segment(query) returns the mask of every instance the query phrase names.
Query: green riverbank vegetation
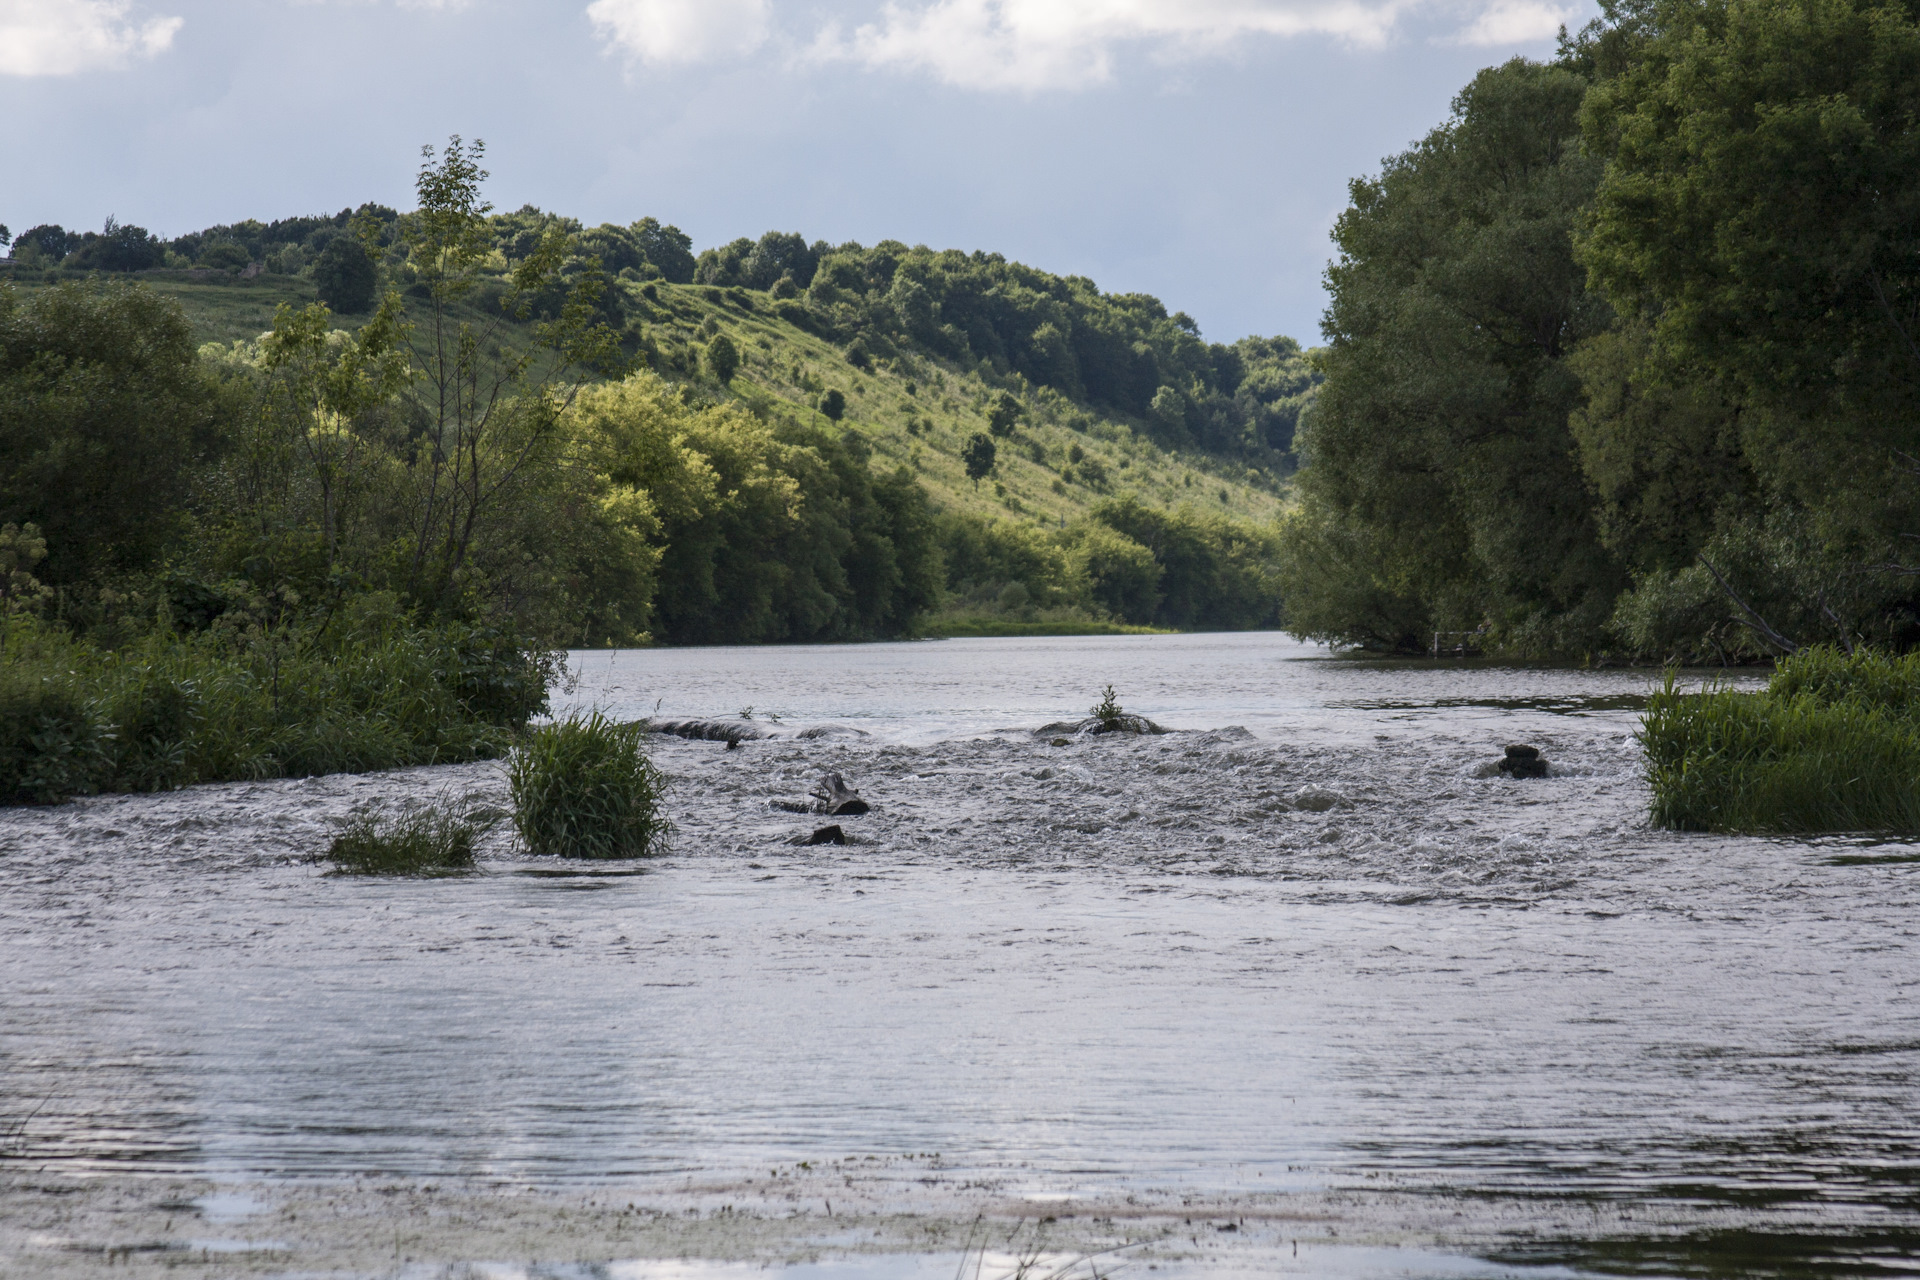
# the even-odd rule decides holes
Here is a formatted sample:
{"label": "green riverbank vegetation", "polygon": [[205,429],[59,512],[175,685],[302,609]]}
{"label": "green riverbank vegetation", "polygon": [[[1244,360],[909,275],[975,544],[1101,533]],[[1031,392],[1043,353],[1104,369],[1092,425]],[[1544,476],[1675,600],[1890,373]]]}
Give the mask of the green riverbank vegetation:
{"label": "green riverbank vegetation", "polygon": [[1799,834],[1835,831],[1909,835],[1920,832],[1920,652],[1894,658],[1862,650],[1850,655],[1829,646],[1804,649],[1783,661],[1763,693],[1749,694],[1722,689],[1694,695],[1677,691],[1672,681],[1651,700],[1642,731],[1656,822],[1680,830]]}
{"label": "green riverbank vegetation", "polygon": [[1452,118],[1352,188],[1352,204],[1337,222],[1319,396],[1300,433],[1299,505],[1281,531],[1281,579],[1289,628],[1337,643],[1416,654],[1440,631],[1479,630],[1490,653],[1612,661],[1755,662],[1815,644],[1908,650],[1920,642],[1920,254],[1920,21],[1910,5],[1872,0],[1619,0],[1543,64],[1517,60],[1481,72],[1455,99]]}
{"label": "green riverbank vegetation", "polygon": [[1920,832],[1920,762],[1908,687],[1920,631],[1920,319],[1920,16],[1910,4],[1865,0],[1604,0],[1601,15],[1542,64],[1519,59],[1482,71],[1455,99],[1450,119],[1351,188],[1352,204],[1337,221],[1319,394],[1299,433],[1298,507],[1283,519],[1278,548],[1287,626],[1297,633],[1384,652],[1421,653],[1439,632],[1470,632],[1493,655],[1718,665],[1781,660],[1767,692],[1660,693],[1643,726],[1657,821],[1683,830]]}

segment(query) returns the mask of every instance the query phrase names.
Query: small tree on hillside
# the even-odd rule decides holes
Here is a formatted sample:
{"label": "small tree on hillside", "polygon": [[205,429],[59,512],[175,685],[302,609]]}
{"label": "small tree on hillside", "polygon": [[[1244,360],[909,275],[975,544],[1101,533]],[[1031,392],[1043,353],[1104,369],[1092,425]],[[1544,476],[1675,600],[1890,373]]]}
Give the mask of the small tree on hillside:
{"label": "small tree on hillside", "polygon": [[731,382],[740,365],[740,355],[737,347],[726,334],[718,334],[709,344],[706,354],[706,359],[709,369],[717,381],[724,386]]}
{"label": "small tree on hillside", "polygon": [[830,389],[822,397],[819,404],[820,411],[831,421],[838,422],[845,416],[846,400],[844,395],[839,389]]}
{"label": "small tree on hillside", "polygon": [[994,441],[986,434],[976,433],[968,441],[962,451],[961,457],[968,477],[972,480],[977,492],[980,481],[990,474],[995,465],[997,451]]}
{"label": "small tree on hillside", "polygon": [[995,437],[1011,437],[1021,413],[1020,403],[1009,393],[1001,390],[994,398],[989,406],[988,415],[989,429]]}

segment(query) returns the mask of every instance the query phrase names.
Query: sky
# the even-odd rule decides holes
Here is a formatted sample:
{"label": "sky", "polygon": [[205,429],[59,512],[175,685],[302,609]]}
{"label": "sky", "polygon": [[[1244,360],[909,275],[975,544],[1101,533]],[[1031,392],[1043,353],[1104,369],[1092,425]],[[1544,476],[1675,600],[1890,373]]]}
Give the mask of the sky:
{"label": "sky", "polygon": [[1089,276],[1109,292],[1149,292],[1194,317],[1209,340],[1283,334],[1318,343],[1331,225],[1348,202],[1347,185],[1445,120],[1451,98],[1479,69],[1516,56],[1549,57],[1559,25],[1586,22],[1593,0],[558,0],[0,0],[0,221],[17,233],[42,222],[95,230],[110,216],[169,237],[212,224],[334,211],[369,200],[407,209],[422,148],[457,134],[486,141],[489,197],[502,210],[529,203],[594,224],[653,216],[686,230],[698,249],[774,229],[827,240],[989,250],[1052,272]]}

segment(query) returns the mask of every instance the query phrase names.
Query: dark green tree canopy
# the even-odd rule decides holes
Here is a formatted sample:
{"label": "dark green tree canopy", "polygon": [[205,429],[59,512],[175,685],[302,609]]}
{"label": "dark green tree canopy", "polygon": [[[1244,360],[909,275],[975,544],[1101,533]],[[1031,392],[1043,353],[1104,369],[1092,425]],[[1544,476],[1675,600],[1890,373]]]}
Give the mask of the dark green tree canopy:
{"label": "dark green tree canopy", "polygon": [[1632,56],[1589,95],[1583,116],[1588,147],[1611,157],[1579,249],[1597,284],[1650,329],[1649,359],[1668,369],[1669,380],[1709,383],[1745,411],[1752,464],[1782,496],[1823,513],[1834,536],[1888,539],[1920,522],[1920,504],[1887,502],[1888,493],[1912,493],[1905,459],[1920,449],[1920,23],[1910,5],[1864,0],[1671,0],[1651,7],[1632,30]]}
{"label": "dark green tree canopy", "polygon": [[736,345],[728,335],[723,333],[716,336],[708,346],[706,356],[709,369],[716,380],[724,386],[731,382],[740,364],[740,354]]}
{"label": "dark green tree canopy", "polygon": [[970,437],[963,449],[961,456],[967,476],[977,487],[980,481],[992,472],[995,464],[997,451],[993,438],[983,433],[976,433]]}
{"label": "dark green tree canopy", "polygon": [[819,403],[820,412],[833,422],[839,422],[844,416],[847,402],[844,393],[836,388],[825,391]]}
{"label": "dark green tree canopy", "polygon": [[332,238],[314,265],[314,281],[319,298],[336,312],[348,314],[364,313],[371,310],[375,299],[377,283],[377,269],[372,257],[355,235],[344,234]]}
{"label": "dark green tree canopy", "polygon": [[15,241],[13,247],[13,257],[23,256],[23,251],[30,249],[46,262],[57,263],[64,259],[73,243],[78,239],[56,224],[39,224],[22,233]]}
{"label": "dark green tree canopy", "polygon": [[101,233],[85,233],[76,247],[70,244],[71,265],[86,269],[114,272],[131,272],[143,270],[159,265],[164,257],[164,246],[143,227],[119,224],[110,216]]}
{"label": "dark green tree canopy", "polygon": [[1453,120],[1352,188],[1353,204],[1335,224],[1339,256],[1328,272],[1326,381],[1306,432],[1300,546],[1319,550],[1295,559],[1288,615],[1300,629],[1332,639],[1380,641],[1377,617],[1364,636],[1335,621],[1347,605],[1319,607],[1358,575],[1401,602],[1391,645],[1423,648],[1431,631],[1496,625],[1515,646],[1551,650],[1596,642],[1623,577],[1597,536],[1567,425],[1580,385],[1564,362],[1572,347],[1611,322],[1607,305],[1588,293],[1572,251],[1572,229],[1600,174],[1580,145],[1578,114],[1587,82],[1568,70],[1516,60],[1480,73],[1455,101]]}
{"label": "dark green tree canopy", "polygon": [[1011,436],[1021,416],[1022,411],[1018,400],[1006,391],[999,391],[992,399],[988,406],[987,417],[991,434],[1002,438]]}
{"label": "dark green tree canopy", "polygon": [[0,523],[36,523],[47,539],[47,558],[36,573],[51,584],[76,584],[150,567],[189,509],[197,465],[212,451],[221,407],[217,393],[200,368],[190,329],[175,303],[138,286],[75,282],[21,296],[0,285]]}

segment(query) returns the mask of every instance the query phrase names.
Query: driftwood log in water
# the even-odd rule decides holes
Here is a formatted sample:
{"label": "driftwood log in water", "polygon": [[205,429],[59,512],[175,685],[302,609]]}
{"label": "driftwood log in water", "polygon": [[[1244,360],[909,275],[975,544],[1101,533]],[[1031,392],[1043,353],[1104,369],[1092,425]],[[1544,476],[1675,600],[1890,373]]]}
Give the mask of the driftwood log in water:
{"label": "driftwood log in water", "polygon": [[815,789],[813,793],[819,802],[819,812],[829,816],[848,816],[868,813],[870,805],[860,797],[857,791],[847,786],[842,776],[837,773],[829,773]]}

